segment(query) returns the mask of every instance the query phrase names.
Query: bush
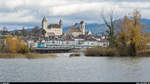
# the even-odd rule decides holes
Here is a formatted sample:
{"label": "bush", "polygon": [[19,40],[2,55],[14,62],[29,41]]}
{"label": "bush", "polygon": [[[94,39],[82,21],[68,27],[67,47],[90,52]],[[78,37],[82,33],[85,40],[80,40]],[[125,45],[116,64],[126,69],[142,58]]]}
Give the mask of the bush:
{"label": "bush", "polygon": [[25,45],[25,46],[21,48],[18,52],[19,53],[28,53],[30,51],[28,47]]}

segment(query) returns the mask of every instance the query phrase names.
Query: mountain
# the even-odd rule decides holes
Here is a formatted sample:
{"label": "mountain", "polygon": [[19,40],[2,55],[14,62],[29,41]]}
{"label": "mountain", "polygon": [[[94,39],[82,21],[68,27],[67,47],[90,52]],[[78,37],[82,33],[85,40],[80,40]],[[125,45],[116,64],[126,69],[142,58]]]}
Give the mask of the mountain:
{"label": "mountain", "polygon": [[[92,23],[90,24],[86,24],[86,31],[90,31],[89,30],[94,34],[100,34],[104,31],[105,27],[105,25],[103,24]],[[63,32],[66,32],[69,27],[70,26],[64,26],[63,28]]]}
{"label": "mountain", "polygon": [[[89,30],[94,34],[101,34],[105,31],[106,31],[107,28],[106,28],[105,24],[102,24],[92,23],[90,24],[86,24],[86,30],[88,31]],[[141,23],[145,25],[146,25],[146,31],[145,29],[146,33],[148,30],[150,33],[150,19],[141,19]],[[66,31],[67,30],[69,26],[65,26],[63,30],[65,33]]]}
{"label": "mountain", "polygon": [[149,31],[150,33],[150,19],[141,19],[141,23],[146,25],[146,30],[144,31]]}
{"label": "mountain", "polygon": [[6,27],[8,31],[10,31],[21,30],[23,27],[28,30],[32,29],[34,26],[41,26],[39,24],[35,23],[0,23],[0,30],[4,28],[2,27]]}
{"label": "mountain", "polygon": [[104,24],[101,24],[94,23],[90,24],[87,24],[86,26],[86,30],[88,30],[89,32],[89,30],[94,34],[102,34],[106,29]]}
{"label": "mountain", "polygon": [[[31,31],[33,27],[34,28],[36,26],[40,26],[41,28],[41,24],[33,23],[34,24],[30,23],[14,24],[16,23],[12,24],[13,23],[9,24],[4,23],[6,24],[4,24],[0,23],[0,28],[4,27],[4,26],[8,28],[8,30],[15,30],[13,29],[18,30],[22,29],[22,28],[24,25],[26,30],[27,28],[27,31]],[[106,28],[104,24],[92,23],[88,23],[90,24],[86,24],[86,30],[89,31],[89,30],[94,34],[100,34],[106,30]],[[150,19],[141,19],[142,24],[145,24],[146,26],[146,30],[144,31],[150,31]],[[63,32],[66,32],[69,27],[69,26],[64,25],[63,28]],[[72,26],[71,24],[70,26]]]}

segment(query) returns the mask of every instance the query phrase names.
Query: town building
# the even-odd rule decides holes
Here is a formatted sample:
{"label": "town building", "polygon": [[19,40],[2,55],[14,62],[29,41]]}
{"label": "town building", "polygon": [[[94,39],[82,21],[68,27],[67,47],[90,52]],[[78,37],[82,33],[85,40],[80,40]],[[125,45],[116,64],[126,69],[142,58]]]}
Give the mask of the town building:
{"label": "town building", "polygon": [[107,47],[109,46],[109,42],[101,36],[97,36],[91,35],[92,36],[87,36],[86,39],[78,37],[76,37],[69,39],[65,40],[63,39],[49,40],[45,40],[41,41],[39,40],[35,42],[33,41],[32,40],[28,42],[29,46],[33,48],[34,46],[34,48],[38,47],[37,48],[39,47],[52,48],[72,48],[74,49],[79,48],[83,49],[81,48],[90,48],[96,46]]}
{"label": "town building", "polygon": [[75,25],[69,27],[67,31],[63,34],[63,26],[62,28],[63,23],[62,19],[60,19],[59,24],[49,24],[47,27],[47,21],[45,15],[42,21],[42,28],[46,31],[45,36],[45,37],[49,37],[47,38],[40,38],[37,40],[32,39],[27,42],[28,43],[28,47],[33,48],[37,48],[58,49],[68,48],[75,49],[83,49],[90,48],[96,46],[106,47],[110,44],[109,43],[106,36],[105,35],[99,36],[92,34],[92,32],[90,31],[86,31],[85,23],[86,22],[82,21],[79,23],[75,23]]}

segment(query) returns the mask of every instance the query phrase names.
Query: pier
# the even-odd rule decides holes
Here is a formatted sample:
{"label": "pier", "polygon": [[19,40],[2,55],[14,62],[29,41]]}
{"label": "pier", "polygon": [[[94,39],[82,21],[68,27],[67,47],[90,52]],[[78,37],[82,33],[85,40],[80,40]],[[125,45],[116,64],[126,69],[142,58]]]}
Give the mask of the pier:
{"label": "pier", "polygon": [[32,50],[39,53],[60,53],[71,52],[75,49],[71,48],[35,48],[33,49]]}

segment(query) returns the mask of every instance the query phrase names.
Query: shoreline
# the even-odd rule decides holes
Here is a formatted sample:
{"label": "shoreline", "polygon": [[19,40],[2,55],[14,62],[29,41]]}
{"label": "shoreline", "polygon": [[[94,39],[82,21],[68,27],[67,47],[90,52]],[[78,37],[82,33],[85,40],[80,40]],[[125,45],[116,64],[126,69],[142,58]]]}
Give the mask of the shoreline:
{"label": "shoreline", "polygon": [[55,58],[58,56],[54,54],[46,54],[32,53],[23,54],[17,53],[0,53],[0,59],[3,59],[1,58],[6,59],[40,59],[51,58]]}
{"label": "shoreline", "polygon": [[[0,59],[42,59],[51,58],[62,57],[57,55],[61,54],[59,53],[48,53],[42,54],[44,53],[40,54],[42,53],[29,53],[25,54],[15,53],[0,53]],[[79,57],[83,55],[83,56],[88,57],[112,57],[110,58],[117,57],[123,57],[121,58],[128,57],[132,57],[130,58],[139,57],[150,57],[150,55],[148,56],[149,55],[145,55],[141,56],[143,55],[133,56],[87,56],[80,53],[76,53],[79,55],[77,56],[72,53],[66,53],[66,54],[70,55],[66,57]]]}

